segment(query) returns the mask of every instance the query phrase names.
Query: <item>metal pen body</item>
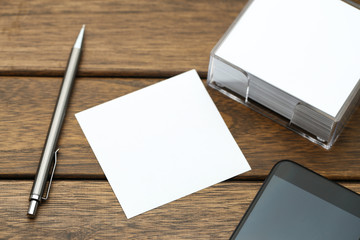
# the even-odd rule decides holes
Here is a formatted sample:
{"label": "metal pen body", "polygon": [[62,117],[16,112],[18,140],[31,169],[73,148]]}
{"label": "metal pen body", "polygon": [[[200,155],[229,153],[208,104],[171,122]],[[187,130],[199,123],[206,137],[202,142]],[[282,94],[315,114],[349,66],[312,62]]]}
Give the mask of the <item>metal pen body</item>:
{"label": "metal pen body", "polygon": [[75,77],[76,73],[77,66],[79,61],[80,53],[80,49],[73,49],[70,58],[68,62],[68,66],[60,90],[58,98],[51,122],[39,165],[31,193],[30,199],[31,198],[41,201],[41,198],[43,195],[47,180],[49,171],[53,161],[55,151],[63,122],[66,113],[67,107]]}
{"label": "metal pen body", "polygon": [[79,47],[73,47],[68,61],[66,70],[59,93],[56,105],[55,107],[45,143],[42,153],[37,171],[30,195],[30,204],[28,212],[28,216],[33,217],[35,216],[39,203],[43,200],[46,200],[43,197],[46,185],[48,180],[50,168],[54,163],[55,152],[57,145],[58,140],[61,130],[65,115],[66,115],[67,107],[74,83],[75,78],[80,60],[81,54],[81,43]]}

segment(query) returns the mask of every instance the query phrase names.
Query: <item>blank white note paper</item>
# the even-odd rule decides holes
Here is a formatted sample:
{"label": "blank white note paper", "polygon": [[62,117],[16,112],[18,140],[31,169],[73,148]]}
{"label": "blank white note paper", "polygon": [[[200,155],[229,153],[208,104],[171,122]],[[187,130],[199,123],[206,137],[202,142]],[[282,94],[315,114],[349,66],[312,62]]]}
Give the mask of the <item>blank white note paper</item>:
{"label": "blank white note paper", "polygon": [[248,171],[250,167],[232,136],[195,70],[192,70],[179,75],[81,112],[75,115],[91,147],[127,217],[130,218],[242,173]]}
{"label": "blank white note paper", "polygon": [[250,6],[218,49],[217,55],[234,65],[252,74],[275,87],[305,102],[334,117],[338,114],[346,100],[355,87],[359,80],[360,72],[359,61],[360,57],[360,10],[340,0],[253,0]]}

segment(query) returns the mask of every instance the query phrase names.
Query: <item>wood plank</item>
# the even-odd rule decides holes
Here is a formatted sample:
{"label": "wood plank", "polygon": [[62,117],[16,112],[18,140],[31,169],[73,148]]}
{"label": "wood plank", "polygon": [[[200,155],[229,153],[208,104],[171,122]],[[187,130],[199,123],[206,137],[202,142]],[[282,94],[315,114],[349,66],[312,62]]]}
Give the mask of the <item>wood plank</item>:
{"label": "wood plank", "polygon": [[156,0],[152,1],[140,0],[135,2],[130,0],[122,1],[112,0],[104,2],[83,0],[74,2],[70,0],[61,1],[41,0],[28,1],[24,0],[2,1],[0,11],[0,49],[2,57],[0,59],[0,75],[33,75],[41,76],[45,75],[58,76],[62,75],[65,69],[69,52],[82,25],[86,23],[86,29],[84,51],[79,73],[83,75],[110,76],[170,76],[180,72],[195,68],[204,76],[206,75],[210,53],[212,49],[239,13],[247,1],[243,0],[218,1],[214,0],[201,1],[181,0],[170,1]]}
{"label": "wood plank", "polygon": [[[237,177],[244,179],[264,179],[274,164],[278,161],[284,159],[291,159],[329,178],[340,180],[360,180],[360,166],[359,162],[360,152],[360,107],[356,110],[332,149],[327,151],[294,133],[212,89],[208,88],[210,94],[222,115],[226,123],[251,166],[253,170]],[[0,178],[33,178],[36,171],[61,82],[61,78],[0,77]],[[59,163],[56,172],[56,178],[105,178],[101,169],[74,116],[78,112],[157,82],[161,79],[146,79],[110,78],[80,78],[77,79],[60,139]]]}
{"label": "wood plank", "polygon": [[[37,219],[27,219],[26,214],[28,206],[28,196],[31,186],[31,181],[0,181],[0,190],[2,188],[0,213],[2,221],[0,227],[1,239],[41,239],[45,237],[51,239],[105,239],[109,238],[120,239],[228,239],[248,207],[262,183],[236,182],[227,182],[218,184],[140,215],[130,219],[126,218],[118,202],[109,185],[106,181],[55,181],[52,190],[49,200],[39,208]],[[348,183],[344,186],[360,193],[360,183]]]}

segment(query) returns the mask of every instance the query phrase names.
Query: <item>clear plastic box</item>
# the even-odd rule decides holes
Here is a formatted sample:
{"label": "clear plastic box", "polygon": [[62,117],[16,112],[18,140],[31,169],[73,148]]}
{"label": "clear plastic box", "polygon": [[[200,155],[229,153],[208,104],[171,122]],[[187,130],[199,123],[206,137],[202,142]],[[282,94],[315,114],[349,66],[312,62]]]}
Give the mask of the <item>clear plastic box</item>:
{"label": "clear plastic box", "polygon": [[[241,35],[246,38],[254,36],[250,33],[242,31],[237,24],[252,7],[253,2],[257,2],[258,5],[265,1],[279,2],[288,0],[254,0],[249,2],[212,51],[210,57],[208,76],[207,81],[208,85],[229,97],[260,113],[326,149],[330,149],[338,137],[351,114],[357,106],[360,98],[360,75],[354,75],[359,77],[345,88],[350,89],[349,93],[337,112],[332,115],[292,94],[255,75],[254,73],[241,66],[234,61],[227,59],[219,55],[219,49],[222,44],[228,44],[227,38],[232,37],[236,34]],[[280,75],[283,72],[281,68],[275,61],[268,63],[270,67],[277,68]],[[357,19],[356,14],[352,9],[349,9],[351,14]],[[261,53],[257,53],[256,58],[262,58]],[[360,47],[354,46],[355,51],[360,51]],[[355,8],[349,5],[344,7],[346,13],[348,7]],[[325,92],[327,87],[325,83],[324,89],[318,89]],[[339,79],[340,83],[345,79]],[[359,22],[360,20],[360,10],[359,12]],[[354,22],[354,26],[359,23]],[[360,66],[360,60],[357,65]],[[242,46],[245,48],[249,46]]]}

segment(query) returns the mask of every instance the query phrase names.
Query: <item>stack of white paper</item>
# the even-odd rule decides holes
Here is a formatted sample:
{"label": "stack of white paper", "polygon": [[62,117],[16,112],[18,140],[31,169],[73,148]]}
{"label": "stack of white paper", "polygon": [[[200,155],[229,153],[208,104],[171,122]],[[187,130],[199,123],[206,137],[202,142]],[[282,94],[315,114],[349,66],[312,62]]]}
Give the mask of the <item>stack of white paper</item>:
{"label": "stack of white paper", "polygon": [[209,70],[208,83],[228,95],[245,104],[252,102],[261,106],[260,111],[269,109],[281,118],[289,119],[287,125],[301,134],[327,148],[332,145],[359,98],[360,78],[360,10],[340,0],[253,0],[238,18],[212,52]]}

